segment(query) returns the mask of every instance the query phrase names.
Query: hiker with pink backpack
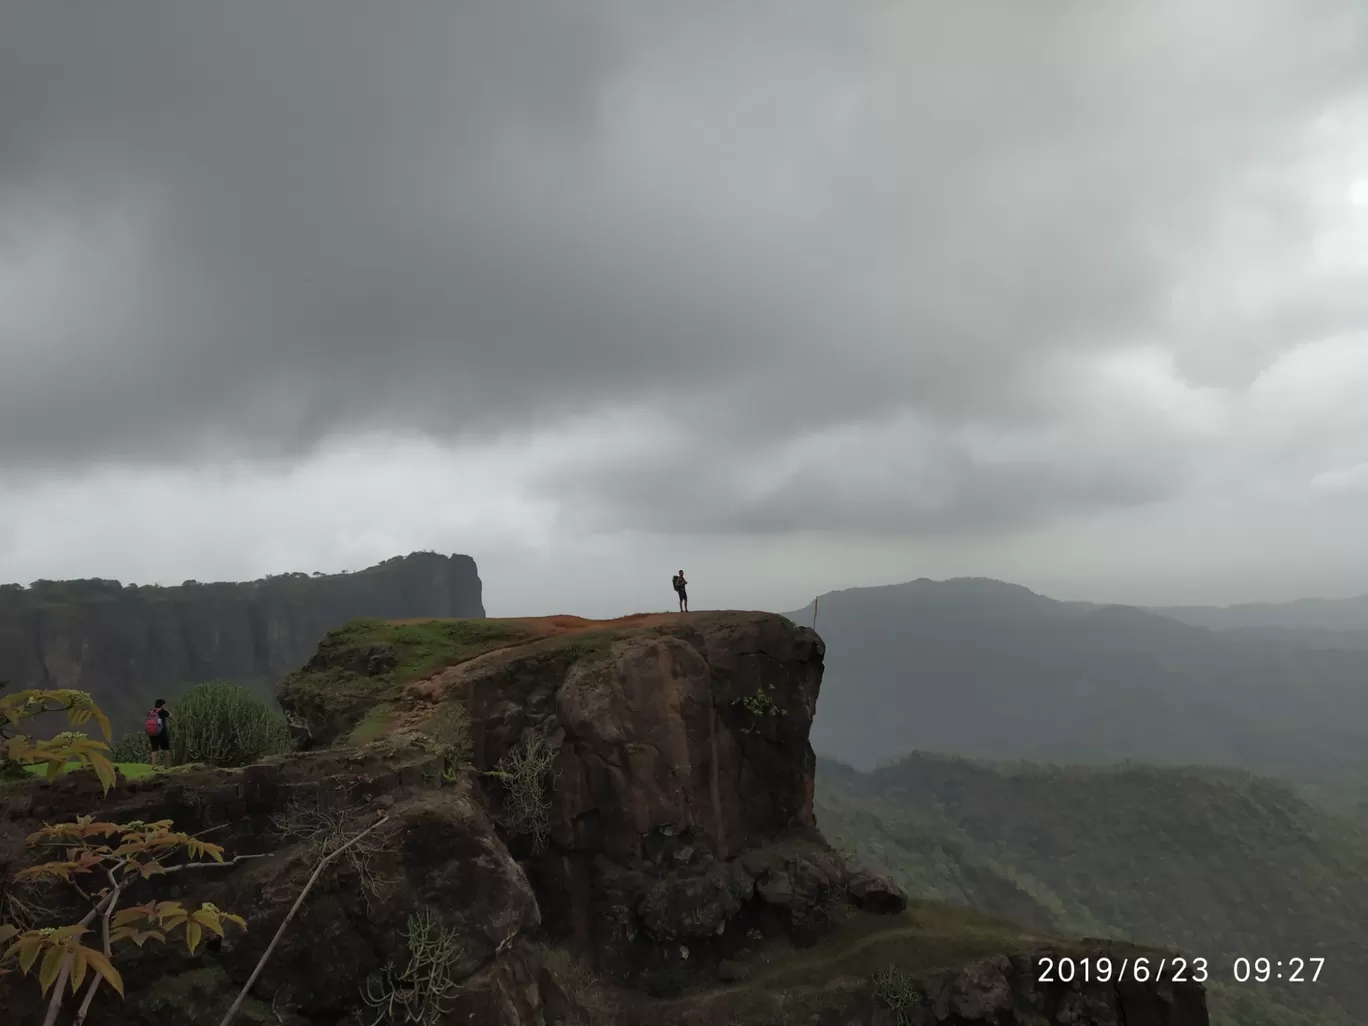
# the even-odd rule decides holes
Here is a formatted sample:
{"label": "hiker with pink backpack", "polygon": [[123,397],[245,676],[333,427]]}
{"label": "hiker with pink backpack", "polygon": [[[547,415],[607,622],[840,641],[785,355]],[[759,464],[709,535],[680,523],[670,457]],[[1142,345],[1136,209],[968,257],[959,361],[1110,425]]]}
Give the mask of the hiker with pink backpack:
{"label": "hiker with pink backpack", "polygon": [[157,766],[160,752],[167,752],[168,763],[170,748],[168,721],[171,715],[164,699],[157,699],[152,710],[146,715],[145,726],[151,749],[151,766]]}

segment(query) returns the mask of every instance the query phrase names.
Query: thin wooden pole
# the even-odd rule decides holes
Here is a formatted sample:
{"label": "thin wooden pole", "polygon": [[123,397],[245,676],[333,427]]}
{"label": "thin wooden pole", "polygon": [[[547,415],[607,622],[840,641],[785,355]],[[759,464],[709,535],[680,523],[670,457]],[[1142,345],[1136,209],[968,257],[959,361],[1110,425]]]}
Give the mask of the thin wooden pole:
{"label": "thin wooden pole", "polygon": [[819,597],[815,597],[813,605],[812,628],[815,632],[817,617]]}
{"label": "thin wooden pole", "polygon": [[389,816],[385,815],[320,860],[259,960],[251,974],[222,1020],[219,1026],[228,1026],[235,1017],[291,921],[299,910],[312,887],[326,867],[339,856],[377,828],[389,821]]}

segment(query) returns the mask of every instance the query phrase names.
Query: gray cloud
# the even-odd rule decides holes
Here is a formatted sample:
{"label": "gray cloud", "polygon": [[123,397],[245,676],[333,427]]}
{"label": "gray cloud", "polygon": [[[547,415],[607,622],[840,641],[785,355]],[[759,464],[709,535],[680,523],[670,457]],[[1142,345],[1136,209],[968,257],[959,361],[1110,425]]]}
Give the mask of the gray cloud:
{"label": "gray cloud", "polygon": [[[0,468],[78,468],[111,460],[303,459],[327,437],[383,427],[471,443],[621,407],[648,408],[669,444],[609,459],[586,453],[528,484],[586,527],[708,531],[1005,529],[1078,510],[1158,501],[1192,485],[1194,461],[1239,443],[1238,394],[1214,404],[1217,425],[1177,426],[1163,401],[1117,426],[1090,406],[1091,378],[1064,387],[1042,370],[1136,346],[1171,350],[1179,407],[1207,409],[1201,387],[1245,388],[1285,348],[1363,323],[1362,275],[1341,269],[1315,275],[1253,316],[1234,299],[1200,318],[1175,311],[1175,294],[1224,278],[1252,210],[1257,252],[1309,253],[1321,224],[1316,207],[1283,175],[1304,149],[1314,120],[1368,83],[1364,8],[1351,0],[1020,4],[708,2],[654,11],[623,2],[476,4],[331,0],[221,4],[54,2],[15,4],[0,43]],[[1026,448],[983,443],[983,437],[1027,439]]]}

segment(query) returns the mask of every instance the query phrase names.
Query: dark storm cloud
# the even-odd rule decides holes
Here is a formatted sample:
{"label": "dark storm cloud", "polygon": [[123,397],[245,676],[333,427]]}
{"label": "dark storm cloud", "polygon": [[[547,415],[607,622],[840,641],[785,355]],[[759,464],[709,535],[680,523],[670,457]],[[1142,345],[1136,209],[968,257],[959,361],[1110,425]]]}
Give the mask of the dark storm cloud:
{"label": "dark storm cloud", "polygon": [[[1006,429],[1052,423],[1061,411],[1021,379],[1046,352],[1127,344],[1165,331],[1172,289],[1247,168],[1274,162],[1326,105],[1363,79],[1363,11],[1344,3],[742,4],[317,2],[215,4],[51,1],[10,4],[0,28],[0,466],[56,466],[120,458],[187,461],[207,454],[293,458],[334,432],[410,427],[453,439],[548,425],[608,405],[643,404],[687,427],[674,467],[708,468],[715,526],[936,523],[1160,496],[1182,476],[1167,464],[992,467],[956,448],[955,433],[980,422]],[[903,408],[919,410],[940,456],[897,471],[911,480],[859,479],[866,501],[819,463],[744,499],[746,467],[793,437]],[[684,510],[649,465],[638,473],[608,466],[580,480],[605,522]],[[1293,237],[1305,213],[1292,204],[1278,222]],[[938,487],[947,501],[928,512],[915,496]]]}

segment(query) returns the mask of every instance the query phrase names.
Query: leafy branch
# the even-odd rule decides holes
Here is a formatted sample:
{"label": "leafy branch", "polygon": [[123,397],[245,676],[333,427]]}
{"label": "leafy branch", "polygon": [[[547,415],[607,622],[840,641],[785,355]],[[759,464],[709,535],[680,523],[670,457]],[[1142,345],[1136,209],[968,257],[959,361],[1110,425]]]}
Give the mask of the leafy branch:
{"label": "leafy branch", "polygon": [[[141,948],[149,941],[164,942],[179,929],[191,954],[197,951],[206,931],[223,937],[226,924],[246,928],[244,919],[206,902],[193,910],[177,902],[160,901],[119,909],[120,900],[131,885],[154,877],[193,869],[232,865],[252,855],[225,861],[222,847],[174,830],[172,821],[113,823],[87,815],[67,823],[47,824],[27,838],[29,848],[57,848],[63,856],[27,867],[16,874],[5,890],[5,922],[0,922],[0,974],[18,971],[21,976],[35,975],[42,994],[49,998],[42,1026],[55,1026],[68,990],[73,996],[86,987],[72,1026],[81,1026],[102,983],[123,995],[125,982],[114,964],[114,946],[125,941]],[[106,794],[117,778],[109,754],[110,722],[86,693],[71,689],[27,689],[0,697],[0,770],[46,764],[48,780],[54,779],[74,764],[94,770]],[[91,905],[79,922],[62,926],[38,925],[54,911],[46,900],[26,900],[20,892],[36,893],[65,883]],[[93,741],[83,732],[67,731],[48,741],[34,741],[19,728],[27,718],[64,710],[73,728],[95,721],[106,741]],[[98,919],[100,939],[98,948],[84,941]],[[181,853],[191,861],[169,866],[168,860]]]}
{"label": "leafy branch", "polygon": [[[113,964],[113,944],[127,940],[141,948],[149,939],[164,942],[179,928],[191,955],[197,951],[206,930],[223,937],[225,923],[245,928],[245,920],[207,903],[191,911],[178,902],[156,902],[115,911],[124,892],[135,882],[191,869],[233,864],[250,856],[240,856],[226,863],[221,846],[172,830],[171,821],[116,823],[101,821],[87,814],[72,822],[46,825],[26,838],[29,845],[66,844],[66,858],[37,864],[14,874],[18,884],[64,881],[93,903],[80,922],[64,927],[40,927],[23,930],[12,924],[0,925],[0,945],[9,945],[0,956],[0,966],[14,959],[22,976],[35,970],[42,995],[51,994],[43,1026],[54,1026],[68,985],[74,995],[93,969],[89,986],[73,1023],[82,1024],[102,981],[123,996],[123,978]],[[81,942],[99,918],[102,946],[97,950]],[[98,874],[107,885],[92,892],[81,886],[78,877]],[[209,862],[188,862],[168,867],[164,860],[181,851],[192,859],[213,859]]]}
{"label": "leafy branch", "polygon": [[[106,793],[116,780],[116,769],[108,757],[111,728],[109,720],[86,692],[73,689],[25,689],[0,697],[0,771],[36,764],[46,765],[46,778],[52,780],[66,772],[72,763],[92,769],[97,775]],[[65,712],[70,726],[79,727],[93,721],[99,726],[105,741],[92,740],[84,733],[72,731],[65,732],[50,740],[34,740],[19,728],[25,719],[56,712]]]}

